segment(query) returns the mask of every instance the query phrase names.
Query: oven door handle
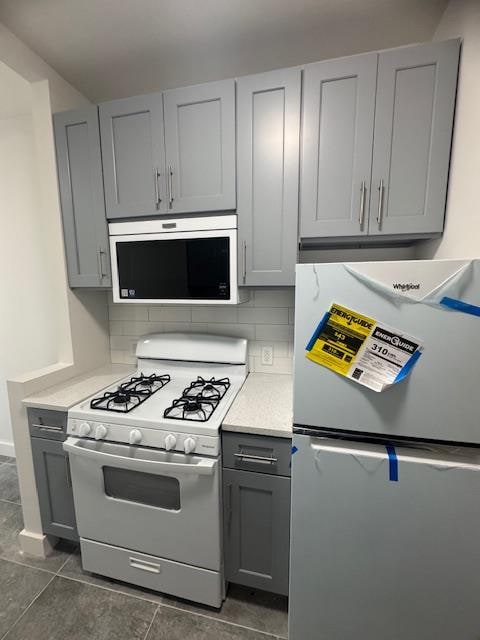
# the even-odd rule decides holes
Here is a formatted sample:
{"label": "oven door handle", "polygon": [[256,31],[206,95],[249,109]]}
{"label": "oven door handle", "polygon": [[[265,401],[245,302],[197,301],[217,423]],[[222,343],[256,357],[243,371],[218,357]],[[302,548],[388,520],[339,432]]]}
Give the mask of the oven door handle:
{"label": "oven door handle", "polygon": [[117,467],[134,471],[147,472],[160,475],[165,473],[197,475],[213,475],[217,464],[217,460],[202,458],[194,463],[182,463],[140,459],[132,458],[109,453],[102,451],[89,449],[80,445],[81,440],[74,438],[68,438],[63,444],[63,449],[68,453],[73,455],[91,459],[100,463],[111,464]]}

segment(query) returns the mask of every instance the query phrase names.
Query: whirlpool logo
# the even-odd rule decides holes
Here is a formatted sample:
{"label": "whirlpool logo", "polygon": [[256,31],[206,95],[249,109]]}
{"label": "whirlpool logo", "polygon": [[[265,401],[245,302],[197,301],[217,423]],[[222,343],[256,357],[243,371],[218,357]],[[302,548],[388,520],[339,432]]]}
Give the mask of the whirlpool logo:
{"label": "whirlpool logo", "polygon": [[410,282],[408,283],[393,283],[393,285],[392,285],[395,290],[399,290],[403,292],[407,292],[413,290],[419,290],[420,288],[420,283],[414,283]]}

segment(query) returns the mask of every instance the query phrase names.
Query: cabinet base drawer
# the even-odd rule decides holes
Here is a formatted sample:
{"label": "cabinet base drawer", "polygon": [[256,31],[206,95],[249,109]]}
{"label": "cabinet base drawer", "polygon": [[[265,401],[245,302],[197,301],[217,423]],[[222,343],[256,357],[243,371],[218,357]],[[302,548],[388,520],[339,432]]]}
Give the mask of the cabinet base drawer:
{"label": "cabinet base drawer", "polygon": [[220,607],[224,596],[225,586],[222,573],[195,567],[118,547],[81,538],[81,547],[82,565],[84,570],[143,587],[214,607]]}

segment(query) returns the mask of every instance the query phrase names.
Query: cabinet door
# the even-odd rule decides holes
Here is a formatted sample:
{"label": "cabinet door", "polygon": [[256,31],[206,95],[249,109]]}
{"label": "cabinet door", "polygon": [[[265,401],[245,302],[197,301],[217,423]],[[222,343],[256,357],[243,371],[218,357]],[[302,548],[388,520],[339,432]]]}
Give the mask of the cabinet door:
{"label": "cabinet door", "polygon": [[234,209],[236,205],[235,190],[235,85],[234,80],[227,80],[167,91],[164,94],[165,118],[165,133],[170,211],[174,213]]}
{"label": "cabinet door", "polygon": [[157,93],[108,102],[100,105],[100,123],[107,218],[116,218],[155,215],[166,211],[166,189],[163,108],[162,93]]}
{"label": "cabinet door", "polygon": [[443,229],[459,57],[459,40],[445,42],[409,47],[380,53],[379,57],[372,181],[372,193],[370,217],[370,235],[441,232]]}
{"label": "cabinet door", "polygon": [[94,104],[78,110],[59,113],[53,115],[59,185],[69,283],[71,287],[88,287],[111,286],[110,262],[104,199],[98,118],[98,109]]}
{"label": "cabinet door", "polygon": [[240,78],[237,82],[237,203],[239,250],[239,272],[244,274],[240,284],[253,285],[293,285],[298,241],[298,194],[301,69],[288,69]]}
{"label": "cabinet door", "polygon": [[71,540],[78,540],[73,498],[71,483],[68,457],[63,451],[62,442],[33,437],[31,440],[36,482],[40,505],[42,524],[44,533]]}
{"label": "cabinet door", "polygon": [[290,521],[290,478],[236,470],[224,469],[224,499],[225,559],[226,579],[232,582],[281,594],[288,594],[289,541]]}
{"label": "cabinet door", "polygon": [[368,233],[368,209],[369,203],[375,103],[375,91],[378,54],[372,53],[307,65],[304,71],[304,87],[303,108],[300,234],[302,238],[360,236]]}

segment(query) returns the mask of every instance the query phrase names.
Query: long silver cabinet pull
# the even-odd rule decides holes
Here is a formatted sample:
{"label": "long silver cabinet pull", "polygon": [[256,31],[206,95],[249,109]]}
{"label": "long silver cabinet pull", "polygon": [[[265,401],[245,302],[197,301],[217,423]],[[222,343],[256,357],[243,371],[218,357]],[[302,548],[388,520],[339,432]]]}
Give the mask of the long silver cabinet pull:
{"label": "long silver cabinet pull", "polygon": [[97,253],[98,263],[98,268],[100,279],[102,279],[107,276],[107,274],[103,269],[103,261],[102,256],[105,255],[105,251],[101,249],[98,249]]}
{"label": "long silver cabinet pull", "polygon": [[378,209],[377,216],[377,222],[379,226],[380,227],[382,223],[383,215],[383,210],[384,188],[384,183],[382,178],[380,181],[379,189],[378,187],[379,193]]}
{"label": "long silver cabinet pull", "polygon": [[231,532],[232,517],[233,513],[232,502],[232,484],[228,484],[228,499],[227,512],[228,516],[227,521],[227,530],[229,536]]}
{"label": "long silver cabinet pull", "polygon": [[361,187],[360,202],[359,221],[359,225],[361,229],[363,227],[365,211],[366,189],[366,185],[365,181],[362,181]]}
{"label": "long silver cabinet pull", "polygon": [[248,461],[267,462],[271,464],[276,464],[278,461],[278,459],[274,457],[270,457],[260,456],[249,454],[235,453],[234,456],[243,460],[243,459]]}
{"label": "long silver cabinet pull", "polygon": [[243,284],[247,283],[246,282],[246,278],[247,264],[246,266],[247,258],[247,242],[243,240]]}
{"label": "long silver cabinet pull", "polygon": [[160,173],[157,166],[156,168],[155,166],[154,173],[154,177],[155,197],[155,205],[157,209],[160,203],[161,203],[161,199],[159,194],[159,190],[158,179],[160,175]]}
{"label": "long silver cabinet pull", "polygon": [[32,427],[37,428],[44,431],[61,432],[64,430],[62,426],[53,426],[51,425],[37,424],[36,423],[31,425]]}
{"label": "long silver cabinet pull", "polygon": [[169,207],[172,208],[174,198],[173,195],[173,170],[171,166],[171,164],[168,168],[168,189]]}

